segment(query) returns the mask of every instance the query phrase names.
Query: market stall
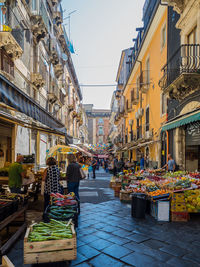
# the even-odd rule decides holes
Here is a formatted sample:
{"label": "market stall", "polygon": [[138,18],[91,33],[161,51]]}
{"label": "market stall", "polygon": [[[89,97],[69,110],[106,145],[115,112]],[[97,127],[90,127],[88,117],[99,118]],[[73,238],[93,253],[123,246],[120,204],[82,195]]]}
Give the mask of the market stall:
{"label": "market stall", "polygon": [[192,173],[179,171],[174,173],[168,172],[167,173],[161,169],[157,170],[150,170],[133,173],[129,171],[122,172],[116,177],[112,177],[110,185],[115,191],[115,196],[119,196],[121,201],[126,202],[133,203],[134,196],[140,198],[139,206],[144,198],[146,202],[145,210],[143,214],[147,211],[158,220],[163,221],[173,221],[188,221],[190,213],[200,213],[200,173]]}

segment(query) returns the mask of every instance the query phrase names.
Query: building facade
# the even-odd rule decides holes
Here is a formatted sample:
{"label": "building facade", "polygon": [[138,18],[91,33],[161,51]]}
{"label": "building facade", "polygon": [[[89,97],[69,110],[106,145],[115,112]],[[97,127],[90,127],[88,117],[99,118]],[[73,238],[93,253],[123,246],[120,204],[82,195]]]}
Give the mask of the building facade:
{"label": "building facade", "polygon": [[144,23],[143,27],[136,29],[138,35],[133,40],[134,46],[123,51],[120,62],[117,77],[118,87],[116,91],[119,102],[119,115],[117,115],[116,120],[122,134],[118,140],[121,144],[120,152],[122,156],[128,158],[132,161],[138,162],[143,154],[146,159],[147,167],[161,167],[161,154],[167,151],[161,151],[162,142],[161,137],[161,125],[166,122],[167,106],[167,102],[163,93],[158,84],[161,74],[161,69],[167,60],[167,39],[168,17],[168,7],[160,5],[160,1],[145,1],[143,11],[143,19]]}
{"label": "building facade", "polygon": [[58,144],[64,144],[73,142],[72,136],[79,138],[79,129],[82,122],[81,103],[82,97],[69,49],[69,41],[63,24],[63,12],[61,4],[59,0],[25,0],[12,1],[3,0],[0,4],[0,85],[0,121],[2,130],[0,136],[0,146],[4,153],[4,157],[1,160],[1,166],[7,161],[13,162],[18,153],[25,155],[30,154],[34,154],[36,158],[36,165],[40,166],[45,164],[46,152],[51,146]]}
{"label": "building facade", "polygon": [[[173,156],[180,169],[192,171],[200,170],[200,130],[200,98],[199,94],[200,70],[200,1],[191,0],[187,1],[183,0],[184,1],[164,1],[174,8],[177,17],[176,24],[176,28],[179,33],[179,40],[175,41],[176,50],[174,50],[172,55],[168,54],[167,64],[163,68],[163,76],[160,83],[162,89],[169,99],[168,110],[168,122],[164,125],[162,129],[167,138],[168,150]],[[171,43],[169,50],[173,48],[174,43]]]}
{"label": "building facade", "polygon": [[83,105],[87,115],[88,119],[88,135],[89,143],[94,145],[99,144],[107,144],[108,142],[109,132],[110,126],[109,121],[111,112],[109,111],[111,110],[97,109],[93,109],[93,105],[85,105],[87,104]]}

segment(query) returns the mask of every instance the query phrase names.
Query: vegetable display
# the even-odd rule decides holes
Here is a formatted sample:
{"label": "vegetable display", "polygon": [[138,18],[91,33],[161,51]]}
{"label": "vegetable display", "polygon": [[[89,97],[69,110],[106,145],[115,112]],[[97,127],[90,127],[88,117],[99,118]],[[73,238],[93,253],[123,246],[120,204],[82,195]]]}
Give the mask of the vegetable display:
{"label": "vegetable display", "polygon": [[68,219],[74,216],[77,212],[78,211],[72,210],[74,209],[70,206],[61,206],[63,207],[57,206],[50,206],[48,210],[48,214],[49,218],[51,218],[59,220]]}
{"label": "vegetable display", "polygon": [[38,242],[50,240],[54,240],[69,239],[73,237],[70,223],[62,222],[52,219],[51,218],[50,223],[47,223],[41,222],[33,225],[32,230],[29,235],[28,238],[28,242]]}

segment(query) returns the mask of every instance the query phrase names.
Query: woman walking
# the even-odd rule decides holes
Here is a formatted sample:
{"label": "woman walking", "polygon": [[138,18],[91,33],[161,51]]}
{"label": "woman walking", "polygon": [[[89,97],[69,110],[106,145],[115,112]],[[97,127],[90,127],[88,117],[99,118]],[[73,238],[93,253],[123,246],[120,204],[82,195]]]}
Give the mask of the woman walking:
{"label": "woman walking", "polygon": [[59,182],[60,180],[60,171],[57,165],[56,164],[56,160],[52,157],[51,157],[47,159],[46,164],[48,166],[44,172],[43,179],[44,182],[45,180],[44,195],[44,211],[45,211],[50,201],[50,197],[51,193],[61,193],[61,186]]}
{"label": "woman walking", "polygon": [[73,192],[74,192],[78,200],[79,200],[79,183],[81,179],[81,172],[80,174],[81,165],[76,162],[76,158],[74,154],[70,154],[69,153],[68,158],[69,166],[68,164],[66,175],[67,179],[68,193]]}

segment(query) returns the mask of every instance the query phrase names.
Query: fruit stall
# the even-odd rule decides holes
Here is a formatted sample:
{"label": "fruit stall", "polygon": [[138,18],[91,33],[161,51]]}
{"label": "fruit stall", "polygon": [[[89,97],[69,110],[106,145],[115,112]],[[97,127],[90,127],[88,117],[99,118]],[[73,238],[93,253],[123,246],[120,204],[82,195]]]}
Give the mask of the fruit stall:
{"label": "fruit stall", "polygon": [[146,202],[146,207],[145,205],[146,212],[150,213],[154,218],[160,221],[181,221],[188,221],[191,213],[200,213],[200,173],[192,173],[180,171],[172,173],[171,172],[167,173],[162,170],[155,170],[153,171],[142,171],[134,173],[126,171],[117,175],[117,177],[112,177],[110,185],[115,191],[115,196],[119,196],[122,202],[132,203],[133,196],[145,196]]}

